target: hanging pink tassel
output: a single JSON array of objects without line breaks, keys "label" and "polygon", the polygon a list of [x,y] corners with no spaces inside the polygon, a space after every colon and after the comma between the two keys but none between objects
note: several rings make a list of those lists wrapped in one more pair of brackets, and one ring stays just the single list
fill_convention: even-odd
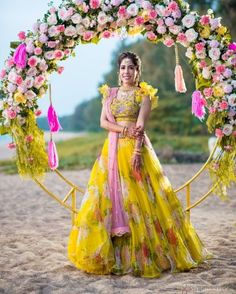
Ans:
[{"label": "hanging pink tassel", "polygon": [[51,139],[48,143],[48,161],[50,169],[55,170],[58,166],[58,156],[56,146],[53,140]]},{"label": "hanging pink tassel", "polygon": [[206,113],[205,110],[206,101],[203,97],[200,91],[196,90],[198,91],[194,91],[192,95],[192,114],[193,114],[201,120],[204,119],[205,113]]},{"label": "hanging pink tassel", "polygon": [[183,75],[183,73],[181,65],[177,64],[176,63],[175,72],[175,88],[177,92],[184,93],[187,91]]},{"label": "hanging pink tassel", "polygon": [[48,122],[50,129],[51,132],[59,132],[57,131],[64,129],[61,126],[59,121],[58,118],[57,114],[52,104],[50,104],[50,107],[49,105],[47,116]]},{"label": "hanging pink tassel", "polygon": [[22,69],[26,67],[26,56],[27,58],[26,49],[26,45],[22,43],[22,44],[19,45],[16,49],[13,56],[13,60],[16,65],[20,68],[22,68]]}]

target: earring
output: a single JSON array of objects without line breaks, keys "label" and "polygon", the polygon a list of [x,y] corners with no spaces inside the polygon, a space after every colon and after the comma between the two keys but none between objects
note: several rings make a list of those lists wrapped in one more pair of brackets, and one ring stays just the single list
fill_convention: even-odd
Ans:
[{"label": "earring", "polygon": [[121,86],[122,84],[122,82],[119,74],[118,81],[118,85]]}]

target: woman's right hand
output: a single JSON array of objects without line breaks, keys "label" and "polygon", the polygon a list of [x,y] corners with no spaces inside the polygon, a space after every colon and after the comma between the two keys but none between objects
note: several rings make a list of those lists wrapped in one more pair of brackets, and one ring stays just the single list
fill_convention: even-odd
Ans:
[{"label": "woman's right hand", "polygon": [[142,136],[144,132],[143,131],[142,129],[141,131],[141,127],[131,126],[129,128],[128,126],[127,136],[133,138],[137,138]]}]

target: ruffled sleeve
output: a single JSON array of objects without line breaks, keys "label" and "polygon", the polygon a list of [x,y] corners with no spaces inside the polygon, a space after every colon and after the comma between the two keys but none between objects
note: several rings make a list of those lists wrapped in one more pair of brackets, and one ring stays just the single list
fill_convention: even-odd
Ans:
[{"label": "ruffled sleeve", "polygon": [[98,88],[99,91],[102,96],[102,100],[101,102],[103,105],[108,97],[109,93],[109,89],[110,89],[108,85],[107,84],[103,84],[102,86]]},{"label": "ruffled sleeve", "polygon": [[151,110],[152,110],[158,106],[158,102],[159,96],[155,94],[158,92],[158,89],[153,87],[145,82],[142,82],[138,85],[141,87],[137,90],[136,95],[136,101],[139,103],[141,103],[144,96],[148,96],[150,97],[151,105]]}]

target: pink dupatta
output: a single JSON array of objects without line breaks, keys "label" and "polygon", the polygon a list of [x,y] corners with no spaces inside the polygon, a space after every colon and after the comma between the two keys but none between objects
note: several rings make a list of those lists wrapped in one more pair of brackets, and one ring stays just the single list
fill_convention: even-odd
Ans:
[{"label": "pink dupatta", "polygon": [[[130,233],[130,229],[128,224],[128,220],[122,206],[122,194],[120,182],[119,177],[117,159],[117,152],[118,134],[117,132],[109,131],[108,138],[109,142],[108,149],[108,180],[110,196],[112,203],[112,219],[111,234],[112,236],[116,235],[120,236],[126,233]],[[105,104],[108,121],[112,122],[116,122],[114,117],[111,112],[110,105],[117,93],[118,88],[110,88],[110,92]]]}]

